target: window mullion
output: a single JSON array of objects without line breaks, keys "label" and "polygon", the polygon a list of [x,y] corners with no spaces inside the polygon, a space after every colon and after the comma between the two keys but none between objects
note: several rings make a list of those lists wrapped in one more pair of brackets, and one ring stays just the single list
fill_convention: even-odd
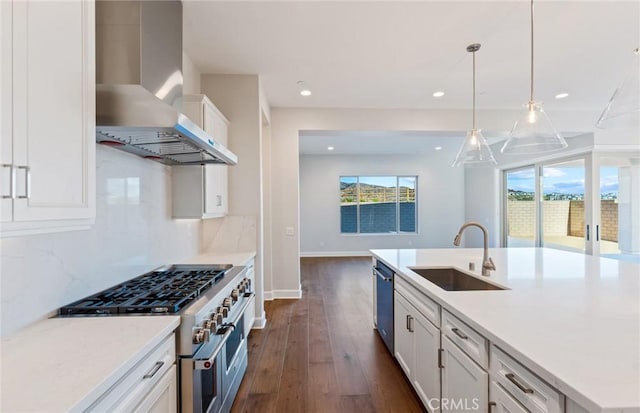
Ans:
[{"label": "window mullion", "polygon": [[396,233],[400,234],[400,214],[399,195],[399,181],[400,177],[396,175]]},{"label": "window mullion", "polygon": [[356,200],[357,204],[356,205],[356,233],[360,235],[360,178],[358,175],[356,185],[356,191],[357,195],[356,196]]}]

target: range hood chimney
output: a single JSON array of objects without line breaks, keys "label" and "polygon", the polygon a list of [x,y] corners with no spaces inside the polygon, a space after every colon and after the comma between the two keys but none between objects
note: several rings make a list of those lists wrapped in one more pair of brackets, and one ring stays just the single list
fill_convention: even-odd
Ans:
[{"label": "range hood chimney", "polygon": [[144,0],[134,1],[112,0],[97,0],[96,5],[96,77],[97,81],[96,98],[96,142],[114,146],[125,151],[169,165],[219,163],[233,165],[237,163],[237,156],[223,146],[182,113],[182,2],[174,0]]}]

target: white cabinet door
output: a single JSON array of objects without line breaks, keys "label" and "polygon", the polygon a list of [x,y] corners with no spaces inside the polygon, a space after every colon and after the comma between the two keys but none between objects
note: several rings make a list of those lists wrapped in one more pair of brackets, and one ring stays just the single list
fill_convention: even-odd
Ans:
[{"label": "white cabinet door", "polygon": [[443,411],[467,411],[471,409],[475,411],[487,411],[488,403],[488,373],[475,363],[470,357],[465,354],[447,337],[443,335],[442,340],[442,394],[441,407]]},{"label": "white cabinet door", "polygon": [[177,378],[175,365],[173,365],[150,391],[140,404],[133,410],[138,413],[173,413],[177,412]]},{"label": "white cabinet door", "polygon": [[[250,332],[254,325],[256,317],[256,298],[254,297],[250,302],[247,307],[245,311],[244,319],[245,337],[248,337]],[[256,260],[252,259],[244,265],[247,267],[246,278],[249,278],[251,282],[251,291],[257,292],[257,287],[255,281],[255,272],[254,268]]]},{"label": "white cabinet door", "polygon": [[507,393],[500,385],[492,381],[490,389],[490,399],[492,403],[495,403],[492,408],[492,413],[527,413],[528,411]]},{"label": "white cabinet door", "polygon": [[[227,214],[228,210],[228,196],[227,180],[228,166],[224,165],[205,165],[205,185],[206,190],[205,203],[205,214],[212,216],[223,216]],[[228,122],[215,106],[205,97],[203,101],[203,129],[208,133],[213,136],[214,141],[218,142],[225,146],[227,145],[228,137]]]},{"label": "white cabinet door", "polygon": [[440,346],[440,330],[436,327],[422,314],[401,294],[395,291],[394,296],[394,345],[395,357],[429,412],[435,413],[440,411],[437,404],[430,400],[438,400],[440,396],[440,370],[438,364],[438,353]]},{"label": "white cabinet door", "polygon": [[2,1],[2,50],[1,151],[2,173],[0,177],[2,236],[39,232],[49,232],[87,227],[95,216],[95,36],[94,5],[93,1],[73,0],[69,1]]},{"label": "white cabinet door", "polygon": [[12,166],[13,160],[12,133],[12,71],[13,67],[12,46],[12,2],[6,1],[1,1],[0,4],[1,31],[0,36],[1,57],[0,102],[0,110],[1,114],[0,123],[0,161],[1,165],[0,178],[0,221],[7,222],[11,221],[13,216],[12,182],[12,175],[14,171]]},{"label": "white cabinet door", "polygon": [[415,318],[412,322],[411,326],[414,331],[415,339],[415,359],[414,376],[412,380],[413,385],[416,391],[422,400],[428,411],[435,413],[440,411],[435,404],[429,402],[430,400],[439,398],[441,390],[440,385],[440,369],[438,365],[438,354],[440,346],[440,330],[436,327],[420,313],[416,311],[414,314]]},{"label": "white cabinet door", "polygon": [[[228,173],[226,165],[210,164],[202,166],[191,166],[173,167],[173,192],[174,196],[173,205],[173,217],[178,218],[214,218],[226,216],[228,212]],[[213,137],[214,141],[226,146],[228,130],[228,121],[224,116],[205,95],[184,95],[184,114],[198,124],[202,129]]]},{"label": "white cabinet door", "polygon": [[398,293],[394,291],[394,349],[396,359],[409,379],[413,381],[413,374],[415,351],[415,341],[413,333],[410,329],[410,325],[413,321],[413,310],[410,303],[404,297]]},{"label": "white cabinet door", "polygon": [[14,201],[13,221],[53,220],[87,218],[94,217],[95,121],[94,4],[89,1],[74,0],[70,1],[17,1],[13,4],[13,161],[17,174],[17,197]]},{"label": "white cabinet door", "polygon": [[214,165],[205,165],[204,177],[205,193],[205,200],[204,211],[206,216],[213,217],[217,216],[219,217],[224,216],[228,213],[227,190],[227,165]]}]

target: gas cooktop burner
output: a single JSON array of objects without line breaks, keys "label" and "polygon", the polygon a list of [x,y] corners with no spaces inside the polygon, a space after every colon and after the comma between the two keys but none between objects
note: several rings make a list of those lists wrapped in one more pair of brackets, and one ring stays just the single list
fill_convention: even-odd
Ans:
[{"label": "gas cooktop burner", "polygon": [[61,315],[139,314],[143,313],[160,314],[172,314],[177,313],[204,292],[221,280],[225,274],[232,266],[208,265],[174,265],[165,269],[155,270],[63,307],[59,310]]}]

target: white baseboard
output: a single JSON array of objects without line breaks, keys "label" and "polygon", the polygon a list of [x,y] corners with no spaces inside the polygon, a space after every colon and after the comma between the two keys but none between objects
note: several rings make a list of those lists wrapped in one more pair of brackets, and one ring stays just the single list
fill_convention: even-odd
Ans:
[{"label": "white baseboard", "polygon": [[352,257],[371,256],[371,253],[368,251],[310,251],[308,252],[300,252],[300,257]]},{"label": "white baseboard", "polygon": [[263,311],[262,317],[257,317],[254,319],[254,323],[252,329],[263,329],[266,327],[267,321],[265,313]]},{"label": "white baseboard", "polygon": [[300,299],[302,296],[301,286],[299,289],[293,290],[280,290],[264,291],[264,301],[271,301],[275,299]]}]

